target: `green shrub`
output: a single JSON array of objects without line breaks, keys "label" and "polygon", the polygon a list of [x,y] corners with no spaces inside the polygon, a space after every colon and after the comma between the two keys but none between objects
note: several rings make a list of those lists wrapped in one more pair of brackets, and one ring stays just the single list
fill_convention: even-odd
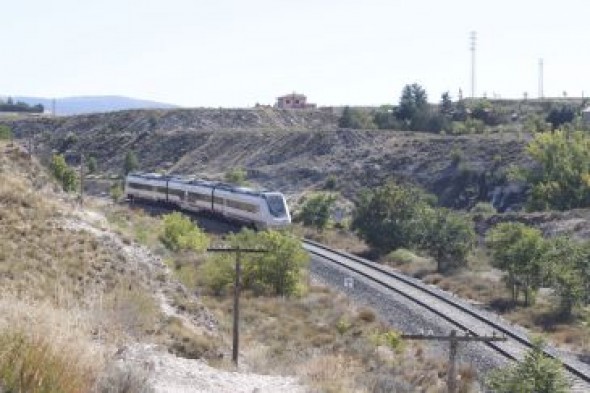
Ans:
[{"label": "green shrub", "polygon": [[0,140],[12,140],[13,136],[13,135],[12,131],[10,127],[6,125],[0,125]]},{"label": "green shrub", "polygon": [[410,264],[417,261],[421,259],[421,258],[409,250],[404,248],[400,248],[388,254],[385,258],[386,261],[398,262],[404,264]]},{"label": "green shrub", "polygon": [[74,191],[77,186],[77,180],[75,171],[67,165],[63,156],[64,155],[53,155],[50,167],[52,172],[55,177],[61,184],[63,190],[67,192]]},{"label": "green shrub", "polygon": [[514,365],[495,370],[491,374],[487,380],[487,384],[495,393],[535,392],[544,393],[564,393],[569,392],[569,383],[564,374],[563,368],[559,360],[548,358],[543,351],[543,342],[539,338],[533,341],[533,348],[527,352],[523,360]]},{"label": "green shrub", "polygon": [[209,288],[215,295],[221,295],[228,287],[234,283],[235,277],[235,256],[231,254],[220,253],[209,259],[199,267],[199,282]]},{"label": "green shrub", "polygon": [[298,219],[302,221],[304,225],[314,227],[319,230],[326,228],[330,218],[330,211],[332,206],[336,200],[335,196],[327,194],[318,194],[313,196],[304,203],[300,214],[299,215]]},{"label": "green shrub", "polygon": [[242,185],[246,184],[246,181],[247,173],[244,169],[240,168],[232,168],[232,169],[225,173],[224,177],[227,182],[238,185]]},{"label": "green shrub", "polygon": [[485,202],[478,202],[470,211],[471,213],[488,215],[486,214],[493,214],[497,213],[496,209],[494,207],[491,203]]},{"label": "green shrub", "polygon": [[[242,287],[263,294],[269,294],[286,296],[300,294],[303,288],[304,269],[309,259],[299,240],[289,234],[273,231],[256,232],[249,230],[245,230],[229,237],[230,244],[235,247],[263,249],[267,252],[242,254]],[[234,281],[235,275],[234,266],[235,256],[234,252],[212,258],[203,264],[200,269],[202,279],[204,284],[218,294]]]},{"label": "green shrub", "polygon": [[163,234],[161,236],[161,240],[164,245],[171,250],[176,251],[184,250],[203,251],[208,247],[209,240],[206,234],[195,224],[187,217],[178,212],[174,212],[163,216],[164,226]]}]

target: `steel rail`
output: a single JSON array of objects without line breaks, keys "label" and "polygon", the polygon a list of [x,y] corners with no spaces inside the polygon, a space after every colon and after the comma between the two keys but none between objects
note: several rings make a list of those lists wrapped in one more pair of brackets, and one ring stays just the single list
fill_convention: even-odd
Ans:
[{"label": "steel rail", "polygon": [[[516,333],[480,314],[460,303],[450,298],[427,287],[426,284],[415,281],[404,275],[378,265],[374,262],[340,251],[332,249],[320,243],[306,239],[302,239],[303,243],[307,244],[346,259],[353,261],[387,276],[395,279],[443,302],[486,324],[528,348],[532,347],[530,341]],[[387,283],[366,273],[345,264],[323,253],[307,249],[307,251],[346,268],[401,295],[427,309],[436,315],[456,326],[472,334],[477,335],[475,331],[438,310],[434,307]],[[590,384],[590,376],[575,366],[549,352],[544,351],[548,357],[559,360],[567,371],[583,381]],[[513,355],[507,352],[494,343],[486,342],[485,344],[497,352],[512,360],[517,360]]]}]

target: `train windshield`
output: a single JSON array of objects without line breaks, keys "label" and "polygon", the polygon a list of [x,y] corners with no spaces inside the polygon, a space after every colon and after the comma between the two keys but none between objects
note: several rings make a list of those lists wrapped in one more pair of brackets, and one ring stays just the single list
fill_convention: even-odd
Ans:
[{"label": "train windshield", "polygon": [[266,199],[268,206],[270,214],[276,217],[282,217],[286,215],[286,208],[284,200],[281,195],[266,195]]}]

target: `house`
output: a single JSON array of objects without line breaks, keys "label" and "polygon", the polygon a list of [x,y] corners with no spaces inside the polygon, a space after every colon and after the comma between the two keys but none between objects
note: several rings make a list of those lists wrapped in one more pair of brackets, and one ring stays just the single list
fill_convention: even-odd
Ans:
[{"label": "house", "polygon": [[316,109],[316,104],[307,103],[307,96],[293,92],[294,93],[278,97],[276,102],[275,107],[281,109]]},{"label": "house", "polygon": [[590,107],[588,107],[583,110],[582,111],[582,118],[584,123],[586,124],[590,124]]}]

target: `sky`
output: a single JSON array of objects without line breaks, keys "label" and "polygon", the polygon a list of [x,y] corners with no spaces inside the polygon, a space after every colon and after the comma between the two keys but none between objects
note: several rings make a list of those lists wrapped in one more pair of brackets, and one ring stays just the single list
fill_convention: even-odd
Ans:
[{"label": "sky", "polygon": [[539,59],[543,59],[544,96],[572,96],[590,95],[590,0],[541,1],[537,0],[386,0],[209,0],[0,0],[0,25],[3,31],[0,41],[0,96],[34,96],[50,98],[85,95],[121,95],[193,107],[250,107],[257,103],[273,104],[277,96],[293,92],[306,94],[309,101],[321,106],[342,105],[377,105],[397,103],[404,84],[418,83],[426,89],[431,102],[438,102],[443,92],[448,91],[455,100],[461,88],[465,97],[471,95],[471,68],[470,31],[477,31],[475,59],[476,96],[522,98],[526,91],[531,98],[538,96]]}]

